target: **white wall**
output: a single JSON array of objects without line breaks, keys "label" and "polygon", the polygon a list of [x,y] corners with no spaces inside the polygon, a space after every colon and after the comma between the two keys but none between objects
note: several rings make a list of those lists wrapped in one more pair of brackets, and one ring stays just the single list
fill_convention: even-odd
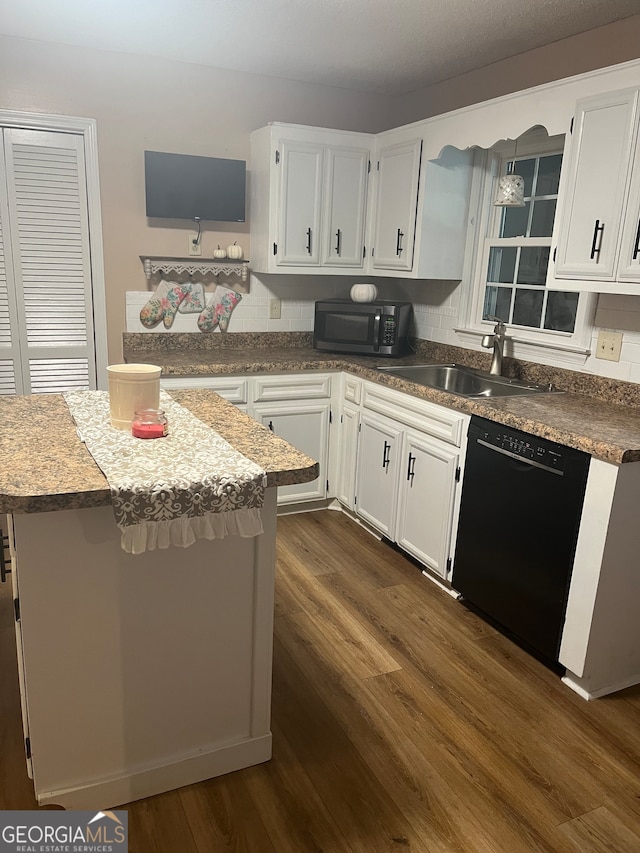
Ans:
[{"label": "white wall", "polygon": [[[333,87],[299,83],[155,58],[77,48],[0,36],[0,109],[85,117],[96,119],[101,192],[109,361],[121,361],[122,333],[125,329],[125,292],[147,287],[139,255],[186,256],[192,223],[178,220],[162,225],[145,217],[143,159],[144,150],[249,159],[249,133],[271,122],[278,121],[373,132],[388,126],[389,99]],[[237,239],[250,259],[250,224],[218,223],[215,231],[206,228],[202,237],[203,257],[210,257],[218,242],[225,246]]]},{"label": "white wall", "polygon": [[[540,61],[544,58],[544,80],[592,68],[640,54],[640,38],[628,36],[640,33],[640,15],[590,34],[550,45],[541,54],[523,55],[436,87],[395,100],[330,87],[312,86],[182,63],[0,37],[0,108],[89,117],[97,119],[104,241],[109,357],[111,362],[121,359],[121,334],[125,329],[125,292],[149,290],[138,255],[184,256],[190,223],[172,223],[172,228],[150,224],[144,215],[143,150],[148,149],[248,158],[250,132],[272,120],[373,132],[418,119],[471,102],[497,96],[517,83],[520,88],[540,83]],[[230,330],[312,330],[314,300],[328,296],[347,296],[351,285],[360,278],[325,277],[251,276],[250,287],[232,317]],[[461,286],[437,282],[415,282],[392,279],[376,280],[382,297],[413,301],[420,337],[457,344],[452,330],[458,323]],[[624,330],[622,357],[620,364],[589,359],[584,370],[640,382],[640,298],[606,297],[596,320],[604,327]],[[237,238],[250,258],[249,223],[203,234],[203,255],[208,258],[219,241],[223,246]],[[273,296],[283,300],[281,321],[268,320],[268,301]],[[587,41],[590,47],[587,60],[581,51]]]}]

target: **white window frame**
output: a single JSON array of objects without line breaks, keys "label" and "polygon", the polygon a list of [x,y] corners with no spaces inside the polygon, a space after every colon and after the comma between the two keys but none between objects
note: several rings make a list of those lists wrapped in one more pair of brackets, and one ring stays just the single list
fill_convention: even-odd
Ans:
[{"label": "white window frame", "polygon": [[96,364],[96,381],[98,389],[107,390],[107,366],[108,362],[107,349],[106,304],[99,177],[98,161],[97,124],[95,119],[13,111],[0,109],[0,125],[6,127],[75,133],[83,135],[90,242],[90,263],[93,299],[93,323]]},{"label": "white window frame", "polygon": [[[508,140],[489,149],[477,149],[474,160],[474,176],[471,197],[464,277],[466,284],[461,302],[460,325],[455,331],[462,345],[481,349],[480,338],[493,330],[494,322],[482,319],[490,247],[496,244],[501,210],[493,206],[498,177],[504,170],[504,161],[514,157],[515,143]],[[507,326],[507,342],[505,354],[514,357],[536,361],[565,362],[577,365],[584,364],[589,357],[597,298],[595,294],[580,293],[579,298],[574,333]],[[549,137],[543,128],[535,128],[518,139],[517,158],[563,152],[565,139],[561,136]],[[540,245],[548,244],[553,254],[554,247],[551,236],[535,240]],[[501,240],[500,245],[522,245],[517,237],[509,241]],[[556,215],[560,206],[559,198]]]}]

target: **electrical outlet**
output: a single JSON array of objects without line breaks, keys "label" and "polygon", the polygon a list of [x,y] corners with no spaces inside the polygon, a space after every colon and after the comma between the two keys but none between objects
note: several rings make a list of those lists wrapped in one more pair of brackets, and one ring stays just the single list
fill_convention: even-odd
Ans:
[{"label": "electrical outlet", "polygon": [[202,252],[202,247],[201,242],[198,242],[198,234],[194,232],[188,234],[188,254],[191,256],[201,256]]},{"label": "electrical outlet", "polygon": [[269,319],[281,319],[281,299],[271,298],[269,304]]},{"label": "electrical outlet", "polygon": [[620,358],[622,341],[622,333],[609,331],[599,331],[597,341],[596,358],[619,362]]}]

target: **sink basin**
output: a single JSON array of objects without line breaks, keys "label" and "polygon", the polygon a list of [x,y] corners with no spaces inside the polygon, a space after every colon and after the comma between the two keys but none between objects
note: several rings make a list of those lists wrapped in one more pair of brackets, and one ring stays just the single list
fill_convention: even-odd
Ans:
[{"label": "sink basin", "polygon": [[409,380],[418,384],[467,397],[489,397],[522,395],[553,392],[550,386],[533,384],[490,374],[461,365],[451,364],[428,364],[397,367],[379,367],[378,369],[391,375]]}]

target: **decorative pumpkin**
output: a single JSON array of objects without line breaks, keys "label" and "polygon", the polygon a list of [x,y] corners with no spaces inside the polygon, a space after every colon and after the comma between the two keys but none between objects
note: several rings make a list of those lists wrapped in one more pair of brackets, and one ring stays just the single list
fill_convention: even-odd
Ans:
[{"label": "decorative pumpkin", "polygon": [[375,284],[367,283],[357,283],[352,286],[350,293],[351,298],[353,302],[368,303],[373,302],[377,297],[378,292]]},{"label": "decorative pumpkin", "polygon": [[226,249],[221,248],[219,244],[216,249],[213,252],[213,257],[216,259],[223,259],[227,257]]},{"label": "decorative pumpkin", "polygon": [[243,255],[243,248],[235,242],[233,244],[227,247],[227,256],[231,259],[237,260],[242,259]]}]

